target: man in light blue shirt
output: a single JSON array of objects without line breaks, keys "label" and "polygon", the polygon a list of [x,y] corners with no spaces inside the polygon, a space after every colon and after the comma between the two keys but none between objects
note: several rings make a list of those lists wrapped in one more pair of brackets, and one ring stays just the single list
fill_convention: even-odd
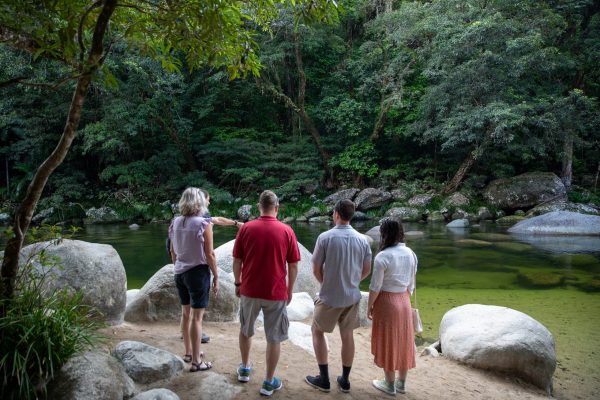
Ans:
[{"label": "man in light blue shirt", "polygon": [[349,200],[341,200],[336,203],[333,215],[335,227],[319,236],[316,243],[312,259],[314,275],[321,284],[320,297],[316,300],[312,327],[313,345],[320,372],[318,376],[307,376],[305,380],[310,385],[324,392],[330,392],[330,384],[328,372],[328,353],[324,332],[330,333],[338,324],[342,342],[342,358],[343,374],[337,377],[337,382],[342,392],[350,392],[349,376],[355,352],[353,332],[359,325],[358,313],[361,296],[359,287],[360,281],[370,274],[372,253],[366,237],[353,229],[350,223],[355,211],[355,204]]}]

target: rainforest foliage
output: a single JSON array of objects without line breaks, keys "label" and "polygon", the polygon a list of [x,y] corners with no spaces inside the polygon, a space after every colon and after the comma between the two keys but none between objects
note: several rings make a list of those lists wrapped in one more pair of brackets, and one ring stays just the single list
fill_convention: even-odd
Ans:
[{"label": "rainforest foliage", "polygon": [[[203,41],[193,42],[172,19],[145,21],[145,28],[111,35],[108,55],[92,78],[75,138],[64,162],[49,179],[42,201],[48,205],[72,202],[95,204],[119,197],[158,202],[174,198],[183,187],[194,185],[210,189],[215,198],[224,200],[271,188],[287,196],[350,185],[394,187],[400,181],[422,180],[423,185],[450,192],[464,185],[480,187],[492,179],[534,170],[555,171],[566,182],[595,190],[600,155],[600,0],[440,0],[422,1],[352,0],[338,2],[339,18],[329,17],[309,23],[286,11],[264,17],[267,28],[248,36],[248,52],[226,47],[203,49]],[[20,202],[35,171],[56,145],[65,125],[75,84],[72,65],[78,61],[79,51],[76,40],[73,48],[43,48],[36,52],[0,43],[0,121],[1,199]],[[40,26],[54,34],[75,35],[79,19],[63,17],[64,26]],[[146,34],[160,26],[172,40],[147,40]],[[127,16],[121,15],[114,24],[126,24]],[[8,42],[5,30],[1,42]]]}]

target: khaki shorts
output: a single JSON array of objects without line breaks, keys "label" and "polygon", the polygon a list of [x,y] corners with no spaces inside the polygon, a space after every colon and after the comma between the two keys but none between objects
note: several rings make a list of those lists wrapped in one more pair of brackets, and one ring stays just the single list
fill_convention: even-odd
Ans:
[{"label": "khaki shorts", "polygon": [[359,302],[351,306],[338,308],[331,307],[321,302],[320,298],[316,299],[313,320],[313,326],[322,331],[323,332],[331,333],[337,324],[339,327],[340,331],[351,330],[358,328],[360,326],[358,312],[359,314]]},{"label": "khaki shorts", "polygon": [[247,297],[242,295],[240,301],[240,309],[239,316],[241,325],[240,332],[247,337],[252,337],[255,332],[255,322],[261,310],[263,310],[265,334],[268,342],[273,343],[279,343],[288,339],[288,334],[289,322],[286,308],[287,304],[287,300],[269,300]]}]

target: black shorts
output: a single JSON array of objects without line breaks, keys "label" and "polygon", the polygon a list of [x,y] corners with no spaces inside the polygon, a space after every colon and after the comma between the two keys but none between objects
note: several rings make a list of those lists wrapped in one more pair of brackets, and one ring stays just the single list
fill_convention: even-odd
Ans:
[{"label": "black shorts", "polygon": [[191,308],[197,309],[202,308],[207,308],[208,304],[210,288],[210,281],[211,275],[209,266],[205,264],[201,264],[181,274],[175,274],[174,278],[179,296],[181,305],[191,305]]}]

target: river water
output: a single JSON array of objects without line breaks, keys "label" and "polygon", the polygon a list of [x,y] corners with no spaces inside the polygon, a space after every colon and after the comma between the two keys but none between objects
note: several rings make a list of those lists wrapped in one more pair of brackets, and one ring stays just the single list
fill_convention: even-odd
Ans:
[{"label": "river water", "polygon": [[[558,364],[555,376],[559,386],[554,388],[560,393],[570,392],[576,387],[586,393],[600,392],[600,351],[596,343],[600,325],[600,237],[514,237],[508,234],[505,228],[492,223],[456,230],[447,229],[444,224],[416,224],[405,224],[405,231],[420,232],[407,238],[407,245],[413,249],[419,257],[418,288],[418,305],[424,324],[424,342],[433,342],[439,336],[439,324],[444,313],[453,307],[468,303],[491,304],[510,307],[526,313],[542,323],[550,330],[556,341]],[[149,224],[132,231],[127,225],[88,225],[75,235],[76,239],[113,245],[122,258],[127,274],[129,289],[139,288],[159,269],[169,262],[165,245],[168,226],[163,224]],[[312,252],[317,235],[331,227],[327,224],[293,224],[299,242]],[[237,229],[233,227],[214,227],[215,248],[235,237]],[[372,227],[371,223],[353,226],[363,234]],[[363,281],[363,290],[367,290],[368,284]]]}]

